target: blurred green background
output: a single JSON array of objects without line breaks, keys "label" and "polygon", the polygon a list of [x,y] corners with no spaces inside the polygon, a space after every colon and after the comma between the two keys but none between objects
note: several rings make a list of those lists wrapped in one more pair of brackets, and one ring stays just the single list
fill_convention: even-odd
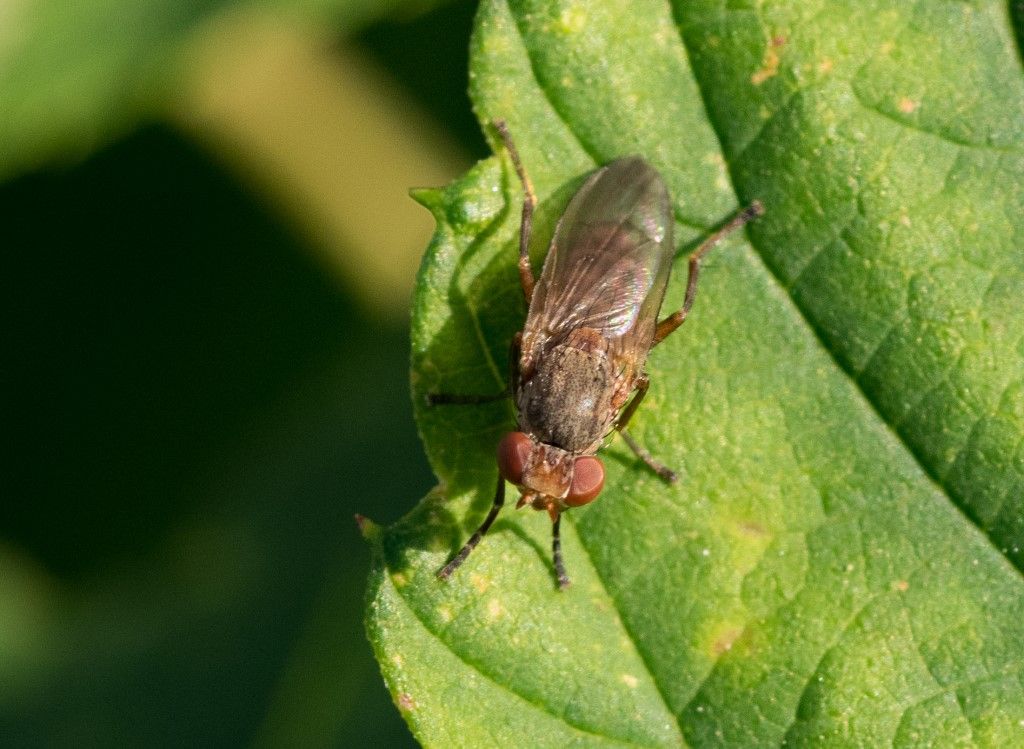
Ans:
[{"label": "blurred green background", "polygon": [[363,632],[362,605],[369,555],[352,519],[356,511],[386,523],[400,517],[433,483],[412,422],[407,383],[407,307],[415,270],[432,230],[430,215],[406,197],[408,187],[445,183],[487,152],[465,95],[467,46],[474,3],[225,2],[173,3],[96,1],[65,10],[26,3],[0,8],[0,293],[2,312],[0,498],[0,737],[4,746],[412,746],[413,741],[389,699]]}]

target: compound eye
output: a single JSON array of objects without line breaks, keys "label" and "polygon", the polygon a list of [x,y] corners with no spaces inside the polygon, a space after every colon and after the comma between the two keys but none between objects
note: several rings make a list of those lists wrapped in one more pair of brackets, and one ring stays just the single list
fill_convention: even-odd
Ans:
[{"label": "compound eye", "polygon": [[502,477],[513,484],[520,485],[529,455],[532,449],[532,441],[527,435],[521,432],[506,433],[499,444],[497,451],[497,459],[499,471]]},{"label": "compound eye", "polygon": [[603,465],[598,458],[591,456],[581,456],[574,462],[574,470],[572,483],[568,494],[564,501],[569,506],[576,507],[587,504],[595,499],[600,493],[603,487],[605,475]]}]

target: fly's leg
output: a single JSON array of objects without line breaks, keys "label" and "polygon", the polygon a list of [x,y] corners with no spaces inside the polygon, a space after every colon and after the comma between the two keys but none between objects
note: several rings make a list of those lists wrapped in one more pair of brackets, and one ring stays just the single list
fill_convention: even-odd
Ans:
[{"label": "fly's leg", "polygon": [[427,393],[426,398],[428,405],[472,405],[490,403],[510,397],[513,393],[519,374],[519,362],[522,333],[518,332],[513,338],[509,350],[509,379],[505,389],[501,393],[485,395],[469,394]]},{"label": "fly's leg", "polygon": [[623,410],[615,422],[615,428],[621,432],[627,427],[629,422],[643,400],[649,388],[649,378],[647,374],[643,372],[638,376],[633,388],[637,391],[632,399]]},{"label": "fly's leg", "polygon": [[531,301],[535,281],[530,262],[528,248],[532,225],[532,217],[537,201],[532,184],[527,175],[506,123],[504,120],[495,120],[493,124],[500,136],[510,156],[523,188],[524,194],[520,232],[519,255],[518,271],[525,299],[528,307]]},{"label": "fly's leg", "polygon": [[629,433],[624,430],[620,430],[621,435],[633,452],[653,471],[660,477],[668,483],[675,483],[678,478],[676,472],[653,458],[650,453],[637,442]]},{"label": "fly's leg", "polygon": [[649,386],[649,378],[645,373],[641,373],[636,382],[635,387],[637,392],[616,421],[615,427],[620,433],[627,444],[636,455],[652,470],[669,483],[674,483],[677,479],[677,474],[672,470],[654,459],[649,452],[636,442],[626,430],[628,423],[647,393]]},{"label": "fly's leg", "polygon": [[553,563],[557,578],[559,589],[563,590],[569,586],[570,582],[565,569],[561,551],[560,527],[561,517],[561,513],[558,513],[553,521],[552,530],[552,543]]},{"label": "fly's leg", "polygon": [[473,550],[480,542],[496,518],[503,506],[505,497],[505,481],[499,474],[495,496],[491,509],[482,523],[456,555],[443,567],[436,574],[439,579],[447,579],[466,559]]},{"label": "fly's leg", "polygon": [[693,304],[696,292],[701,260],[703,256],[728,235],[764,213],[763,204],[755,200],[746,208],[742,210],[726,224],[707,238],[690,256],[689,261],[687,286],[682,308],[659,322],[656,329],[652,347],[662,341],[683,324]]},{"label": "fly's leg", "polygon": [[[509,361],[509,382],[502,394],[485,396],[474,395],[428,394],[427,398],[429,404],[459,404],[486,403],[510,396],[518,379],[520,348],[522,333],[517,333],[510,344]],[[505,480],[499,473],[494,498],[491,509],[482,523],[456,555],[436,574],[439,579],[447,579],[465,560],[482,539],[496,518],[503,506],[505,498]]]}]

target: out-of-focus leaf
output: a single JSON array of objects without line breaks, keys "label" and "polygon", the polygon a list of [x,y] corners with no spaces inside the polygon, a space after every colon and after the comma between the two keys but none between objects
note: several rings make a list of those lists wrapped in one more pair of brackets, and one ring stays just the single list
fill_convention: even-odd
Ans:
[{"label": "out-of-focus leaf", "polygon": [[[395,527],[367,529],[378,558],[370,580],[369,632],[396,704],[427,746],[794,746],[1007,746],[1019,743],[1024,719],[1024,584],[1021,573],[1024,407],[1024,77],[1005,3],[784,2],[485,2],[473,41],[472,88],[480,121],[506,118],[542,200],[536,250],[582,174],[619,155],[641,153],[663,172],[685,240],[757,197],[768,213],[739,240],[716,250],[703,275],[696,308],[685,328],[652,353],[651,393],[634,422],[636,436],[682,476],[671,488],[649,475],[618,439],[604,452],[609,480],[599,501],[568,516],[565,556],[576,584],[564,594],[553,589],[546,517],[509,510],[448,585],[432,574],[479,523],[494,490],[494,444],[514,424],[511,406],[417,408],[420,430],[441,486]],[[439,223],[420,275],[413,325],[413,390],[418,404],[429,391],[492,393],[502,389],[509,339],[525,316],[514,267],[520,187],[507,163],[491,158],[445,190],[422,196]],[[667,306],[680,303],[685,263],[680,261]]]},{"label": "out-of-focus leaf", "polygon": [[0,179],[61,155],[82,155],[114,134],[125,131],[172,93],[175,69],[188,61],[180,58],[197,29],[221,12],[258,10],[312,25],[325,25],[333,34],[351,30],[386,14],[430,7],[436,0],[301,0],[292,3],[281,0],[199,0],[190,3],[177,0],[94,0],[78,3],[50,3],[39,0],[17,0],[0,9]]},{"label": "out-of-focus leaf", "polygon": [[0,318],[5,319],[0,471],[0,745],[17,747],[228,746],[247,744],[259,727],[266,746],[406,746],[408,732],[390,706],[362,632],[362,575],[371,557],[351,517],[358,510],[397,518],[410,481],[427,488],[429,475],[406,406],[407,331],[366,315],[309,261],[297,239],[202,151],[164,128],[145,128],[72,170],[32,175],[0,187],[0,225],[18,250],[5,253],[0,276]]}]

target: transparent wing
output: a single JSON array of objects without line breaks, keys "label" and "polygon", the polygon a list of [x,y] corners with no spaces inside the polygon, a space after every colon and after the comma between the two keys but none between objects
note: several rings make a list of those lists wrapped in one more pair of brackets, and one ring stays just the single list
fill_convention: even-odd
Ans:
[{"label": "transparent wing", "polygon": [[617,356],[638,356],[640,365],[650,346],[669,275],[673,252],[671,208],[666,188],[657,172],[639,157],[632,157],[616,161],[594,173],[574,196],[557,226],[541,276],[536,286],[524,332],[524,355],[531,358],[564,341],[573,331],[584,328],[596,331],[605,339],[608,351]]}]

